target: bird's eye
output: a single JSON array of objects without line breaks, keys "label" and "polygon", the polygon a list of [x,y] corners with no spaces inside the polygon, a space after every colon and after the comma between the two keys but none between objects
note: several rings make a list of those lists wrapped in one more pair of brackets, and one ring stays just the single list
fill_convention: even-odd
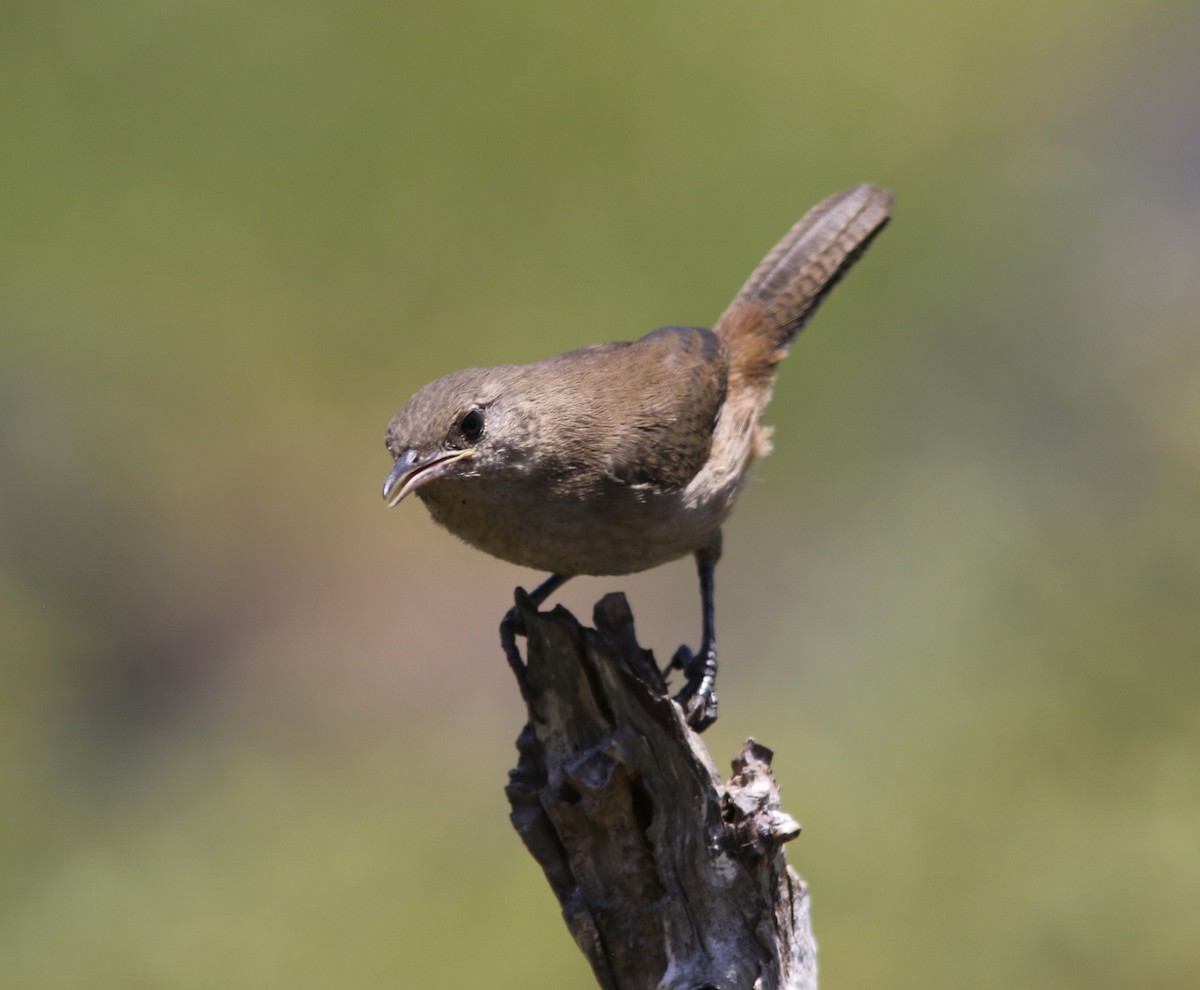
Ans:
[{"label": "bird's eye", "polygon": [[484,426],[484,416],[482,410],[475,408],[467,412],[463,417],[460,423],[460,429],[464,438],[469,442],[474,442],[479,439],[483,432]]}]

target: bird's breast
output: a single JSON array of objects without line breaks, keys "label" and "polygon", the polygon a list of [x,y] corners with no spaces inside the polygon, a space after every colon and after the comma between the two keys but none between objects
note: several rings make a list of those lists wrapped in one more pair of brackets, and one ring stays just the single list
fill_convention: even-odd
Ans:
[{"label": "bird's breast", "polygon": [[558,492],[543,484],[477,479],[449,479],[431,483],[418,492],[435,521],[472,546],[501,559],[540,570],[571,575],[619,575],[650,569],[709,545],[732,507],[733,491],[727,497],[695,499],[683,491],[665,492],[637,486],[612,486],[599,495]]}]

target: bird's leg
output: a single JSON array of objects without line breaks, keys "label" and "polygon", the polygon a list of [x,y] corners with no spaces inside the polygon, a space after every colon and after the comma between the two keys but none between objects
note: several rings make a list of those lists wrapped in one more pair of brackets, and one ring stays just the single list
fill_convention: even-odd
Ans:
[{"label": "bird's leg", "polygon": [[717,653],[714,622],[715,605],[714,598],[714,575],[716,554],[708,551],[697,551],[696,556],[702,602],[702,638],[699,650],[695,655],[687,646],[681,646],[676,652],[668,669],[677,667],[682,669],[687,680],[685,685],[675,699],[683,708],[688,722],[696,732],[701,732],[717,719],[718,703],[715,687],[717,668]]},{"label": "bird's leg", "polygon": [[[523,699],[530,701],[525,676],[525,664],[516,645],[516,636],[526,634],[518,608],[515,604],[505,615],[500,625],[500,637],[502,648],[517,680]],[[517,599],[526,596],[535,607],[540,607],[546,599],[565,583],[572,576],[554,573],[545,578],[532,592],[526,593],[521,587],[516,590]]]}]

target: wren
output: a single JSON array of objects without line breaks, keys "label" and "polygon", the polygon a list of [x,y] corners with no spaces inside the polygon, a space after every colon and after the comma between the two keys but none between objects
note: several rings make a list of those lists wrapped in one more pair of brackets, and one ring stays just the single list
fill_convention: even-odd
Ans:
[{"label": "wren", "polygon": [[572,575],[628,575],[692,553],[698,563],[704,628],[697,653],[681,646],[670,666],[682,668],[687,682],[677,698],[697,731],[712,723],[717,715],[713,572],[721,553],[721,530],[756,460],[768,453],[770,431],[759,422],[771,395],[776,367],[817,307],[890,219],[893,196],[883,189],[864,184],[829,197],[810,210],[767,255],[711,330],[692,327],[661,327],[634,341],[588,346],[532,364],[474,368],[455,372],[422,388],[394,415],[385,440],[394,462],[382,491],[389,508],[415,491],[435,521],[472,546],[509,562],[551,572],[531,596],[538,605]]}]

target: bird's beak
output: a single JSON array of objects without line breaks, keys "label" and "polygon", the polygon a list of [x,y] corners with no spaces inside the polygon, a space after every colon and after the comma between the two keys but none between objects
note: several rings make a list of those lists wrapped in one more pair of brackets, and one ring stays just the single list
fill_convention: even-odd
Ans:
[{"label": "bird's beak", "polygon": [[415,450],[409,449],[398,457],[383,486],[382,495],[389,508],[395,506],[410,493],[423,485],[446,475],[456,462],[474,456],[474,447],[446,452],[439,452],[423,458]]}]

